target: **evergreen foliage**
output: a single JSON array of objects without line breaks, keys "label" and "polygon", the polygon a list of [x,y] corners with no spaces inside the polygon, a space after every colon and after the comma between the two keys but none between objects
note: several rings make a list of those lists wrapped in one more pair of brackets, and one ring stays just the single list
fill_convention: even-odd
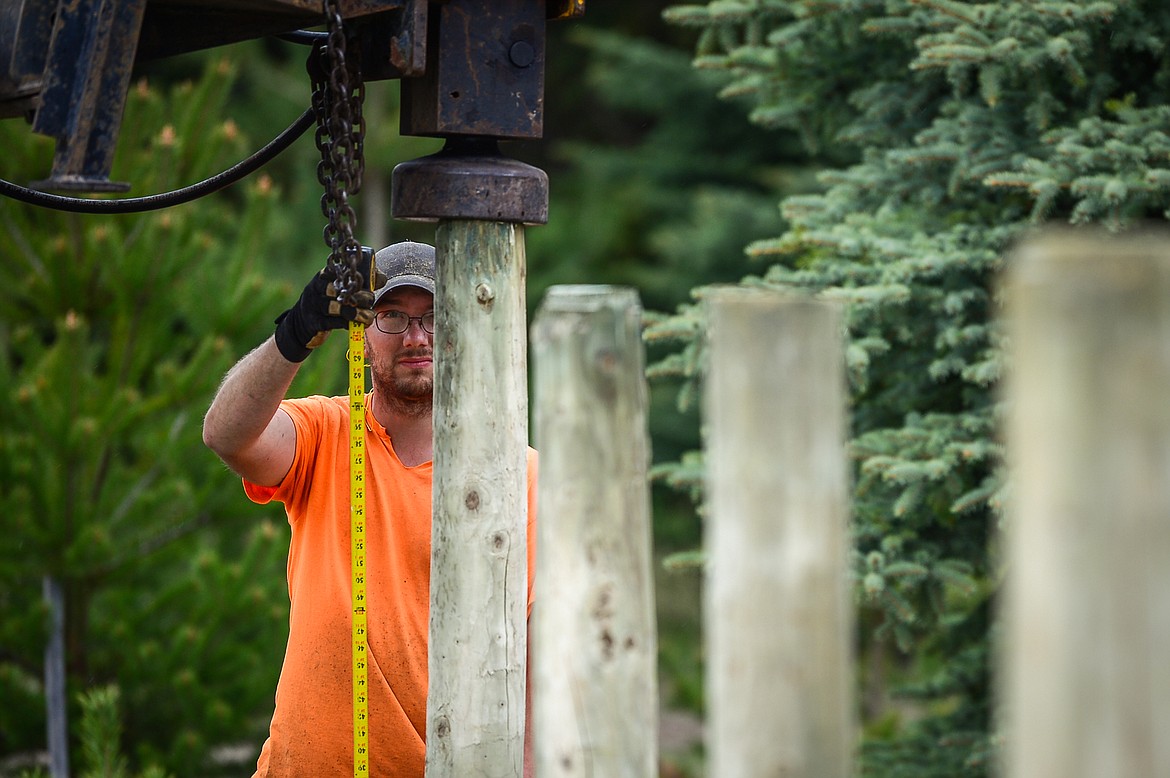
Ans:
[{"label": "evergreen foliage", "polygon": [[[1170,8],[1152,0],[1116,0],[1112,2],[904,0],[718,0],[668,9],[668,19],[698,31],[695,66],[723,74],[721,94],[750,101],[753,122],[799,133],[811,154],[836,146],[854,150],[857,163],[823,170],[820,192],[784,198],[781,208],[788,227],[776,237],[749,242],[746,253],[772,264],[743,284],[775,288],[798,287],[847,304],[847,364],[852,390],[857,594],[864,624],[877,623],[876,632],[861,636],[869,649],[889,640],[918,664],[912,693],[923,702],[924,721],[870,738],[862,760],[866,776],[974,776],[988,773],[993,746],[988,690],[989,608],[998,577],[993,539],[1004,488],[996,429],[1003,343],[995,322],[995,281],[1008,246],[1034,225],[1047,220],[1103,224],[1115,230],[1170,214],[1167,93]],[[677,350],[652,370],[696,381],[702,376],[703,288],[698,288],[695,302],[650,328],[649,340],[676,342]],[[701,497],[701,461],[694,454],[668,470],[667,478]]]},{"label": "evergreen foliage", "polygon": [[[196,204],[142,215],[88,216],[47,211],[9,202],[0,209],[0,270],[8,281],[0,292],[0,503],[5,522],[0,551],[0,755],[44,750],[45,724],[42,660],[49,629],[40,584],[47,575],[60,582],[65,593],[69,698],[99,703],[86,689],[115,685],[120,689],[130,760],[161,765],[178,776],[213,774],[207,760],[210,746],[259,736],[279,666],[288,607],[283,582],[286,543],[283,523],[238,526],[225,523],[242,502],[237,481],[201,444],[201,417],[221,376],[236,358],[270,332],[272,312],[292,294],[287,285],[269,283],[261,263],[289,250],[279,237],[297,217],[279,204],[279,190],[263,175]],[[142,80],[131,91],[113,172],[143,193],[166,191],[217,172],[253,149],[222,110],[236,74],[228,63],[213,58],[199,78],[161,92]],[[51,144],[12,121],[0,124],[7,154],[5,178],[36,179],[48,171]],[[87,761],[100,774],[121,774],[134,765],[97,766],[109,760],[95,752]],[[71,706],[73,763],[79,765],[78,708]],[[91,731],[84,738],[86,749],[113,747]]]},{"label": "evergreen foliage", "polygon": [[[128,761],[120,752],[122,728],[120,718],[120,692],[116,686],[93,688],[81,696],[80,705],[81,712],[80,737],[83,762],[87,768],[81,774],[82,778],[131,778]],[[166,773],[156,766],[150,766],[141,773],[141,778],[165,778]]]},{"label": "evergreen foliage", "polygon": [[[156,765],[150,765],[137,774],[130,771],[128,759],[121,753],[122,734],[120,692],[117,686],[94,688],[80,695],[79,702],[80,715],[79,732],[81,762],[82,770],[78,773],[83,778],[132,778],[136,775],[140,778],[169,778],[168,773]],[[49,778],[49,774],[41,769],[21,772],[21,778]]]}]

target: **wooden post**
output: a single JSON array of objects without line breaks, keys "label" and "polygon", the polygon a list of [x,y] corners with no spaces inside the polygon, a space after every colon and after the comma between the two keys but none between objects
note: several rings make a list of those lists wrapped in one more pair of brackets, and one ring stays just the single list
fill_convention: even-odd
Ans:
[{"label": "wooden post", "polygon": [[525,692],[527,575],[526,538],[527,500],[526,457],[527,433],[527,388],[523,226],[501,222],[453,220],[440,222],[436,230],[437,269],[436,298],[433,513],[426,775],[430,778],[521,776]]},{"label": "wooden post", "polygon": [[1170,243],[1165,233],[1120,239],[1072,231],[1048,234],[1025,245],[1014,258],[1007,286],[1010,359],[1007,439],[1013,491],[1007,522],[1006,644],[1001,690],[1006,716],[1007,776],[1019,778],[1144,778],[1170,775],[1170,460]]},{"label": "wooden post", "polygon": [[707,426],[708,517],[704,631],[707,651],[708,774],[722,778],[843,778],[851,773],[855,745],[851,637],[854,622],[847,573],[848,523],[845,436],[844,363],[840,315],[834,306],[798,297],[786,297],[753,290],[726,290],[711,297],[709,371],[703,402]]},{"label": "wooden post", "polygon": [[536,445],[540,452],[537,599],[533,614],[535,762],[539,778],[602,776],[609,778],[651,778],[657,775],[656,637],[647,477],[649,453],[639,299],[633,290],[607,287],[571,286],[549,289],[533,328]]}]

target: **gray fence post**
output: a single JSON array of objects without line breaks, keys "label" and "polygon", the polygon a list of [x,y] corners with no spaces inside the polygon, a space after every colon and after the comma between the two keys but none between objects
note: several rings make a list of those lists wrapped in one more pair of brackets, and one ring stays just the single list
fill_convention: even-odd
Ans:
[{"label": "gray fence post", "polygon": [[639,300],[633,290],[609,287],[567,286],[550,288],[537,315],[532,333],[536,446],[540,453],[536,599],[532,618],[534,675],[533,683],[536,766],[539,778],[598,776],[609,778],[652,778],[657,775],[656,637],[647,477],[649,454]]},{"label": "gray fence post", "polygon": [[1006,648],[1000,690],[1005,709],[1006,775],[1015,778],[1145,778],[1170,775],[1170,323],[1170,237],[1164,233],[1122,238],[1072,231],[1040,236],[1016,252],[1007,285],[1010,358],[1007,438],[1013,492],[1007,520]]},{"label": "gray fence post", "polygon": [[845,384],[841,321],[837,308],[822,302],[749,290],[727,290],[712,296],[709,370],[704,398],[707,433],[708,508],[704,630],[707,650],[708,774],[720,778],[843,778],[851,773],[855,746],[851,646],[854,620],[847,576],[848,508],[845,438]]}]

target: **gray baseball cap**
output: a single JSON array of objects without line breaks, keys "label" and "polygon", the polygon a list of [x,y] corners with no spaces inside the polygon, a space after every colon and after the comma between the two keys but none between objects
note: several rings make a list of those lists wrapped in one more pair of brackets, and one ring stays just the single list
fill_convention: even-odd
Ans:
[{"label": "gray baseball cap", "polygon": [[391,290],[403,286],[416,286],[434,294],[435,290],[435,249],[431,245],[409,241],[404,241],[384,247],[375,253],[376,268],[389,279],[375,291],[374,306],[376,306],[382,297]]}]

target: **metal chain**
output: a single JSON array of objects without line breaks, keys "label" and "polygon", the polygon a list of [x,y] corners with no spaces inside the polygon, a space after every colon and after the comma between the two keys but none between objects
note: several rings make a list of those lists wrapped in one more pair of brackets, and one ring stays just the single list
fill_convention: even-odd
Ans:
[{"label": "metal chain", "polygon": [[362,288],[362,276],[359,270],[361,244],[355,237],[357,218],[348,198],[360,191],[364,169],[364,142],[365,124],[362,112],[364,90],[359,59],[347,60],[347,41],[337,0],[324,0],[324,11],[328,24],[326,44],[310,56],[308,68],[313,85],[312,106],[317,119],[316,144],[322,156],[316,172],[324,191],[321,201],[322,214],[328,219],[322,237],[331,251],[326,265],[335,273],[334,284],[339,300],[349,303],[351,295]]}]

